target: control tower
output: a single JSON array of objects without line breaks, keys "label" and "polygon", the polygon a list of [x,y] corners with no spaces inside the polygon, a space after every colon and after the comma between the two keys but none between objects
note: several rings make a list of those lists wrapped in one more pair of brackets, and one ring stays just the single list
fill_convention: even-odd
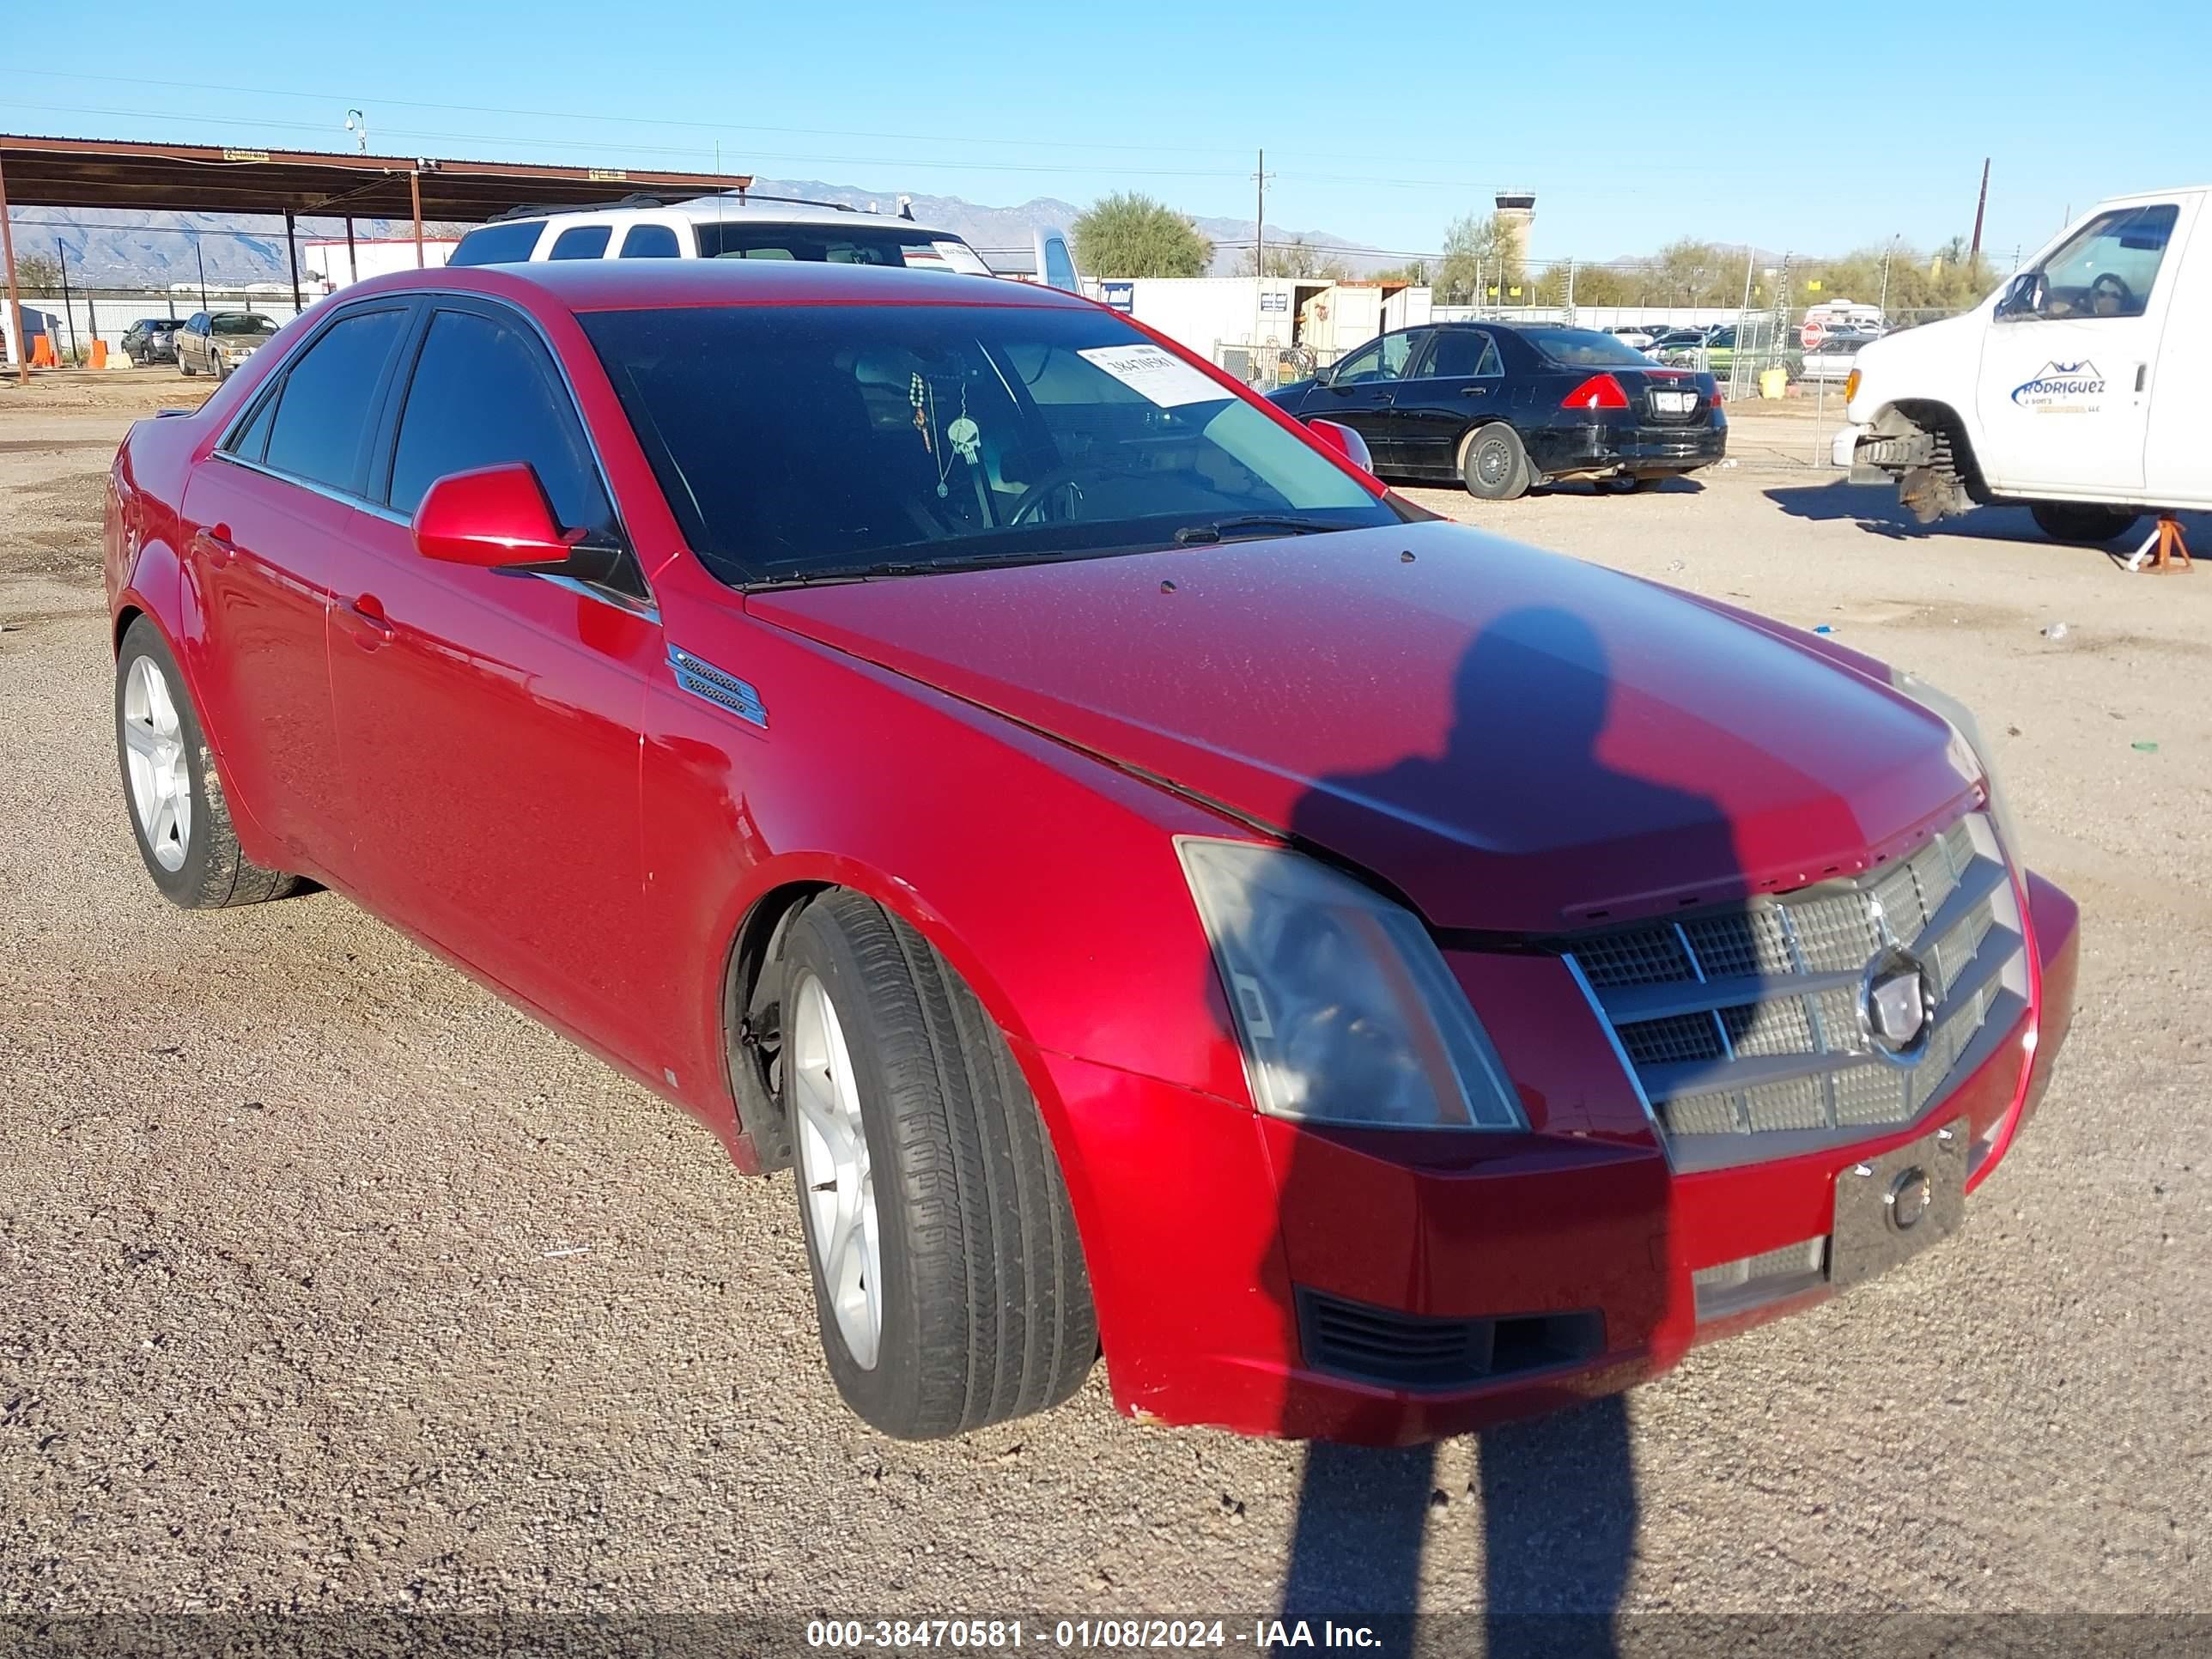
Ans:
[{"label": "control tower", "polygon": [[1514,265],[1525,269],[1528,248],[1533,228],[1536,195],[1529,191],[1500,190],[1495,196],[1496,216],[1501,228],[1511,240],[1510,258]]}]

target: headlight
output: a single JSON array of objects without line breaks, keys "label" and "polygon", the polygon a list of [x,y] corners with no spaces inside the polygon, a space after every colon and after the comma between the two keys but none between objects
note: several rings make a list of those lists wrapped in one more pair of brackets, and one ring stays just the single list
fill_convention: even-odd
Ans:
[{"label": "headlight", "polygon": [[1954,761],[1970,776],[1978,774],[2006,857],[2017,862],[2021,855],[2021,848],[2008,800],[1991,762],[1990,750],[1971,710],[1962,702],[1904,669],[1891,668],[1893,688],[1945,720],[1954,730]]},{"label": "headlight", "polygon": [[1234,1011],[1254,1100],[1262,1113],[1303,1122],[1388,1127],[1514,1130],[1526,1126],[1502,1066],[1425,928],[1413,915],[1340,873],[1293,851],[1246,842],[1183,836],[1177,849]]}]

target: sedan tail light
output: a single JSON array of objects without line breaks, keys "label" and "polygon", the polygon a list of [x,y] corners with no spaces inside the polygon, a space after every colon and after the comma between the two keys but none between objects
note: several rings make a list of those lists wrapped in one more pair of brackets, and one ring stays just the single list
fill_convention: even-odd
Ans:
[{"label": "sedan tail light", "polygon": [[1592,376],[1579,385],[1562,400],[1561,408],[1599,410],[1603,409],[1626,409],[1630,402],[1620,382],[1610,373],[1601,373]]}]

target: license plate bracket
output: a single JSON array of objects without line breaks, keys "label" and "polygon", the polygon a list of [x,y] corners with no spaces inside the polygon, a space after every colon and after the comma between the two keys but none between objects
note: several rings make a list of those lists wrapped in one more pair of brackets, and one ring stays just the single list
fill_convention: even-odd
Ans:
[{"label": "license plate bracket", "polygon": [[1695,407],[1696,395],[1693,392],[1676,390],[1656,390],[1651,394],[1653,410],[1658,414],[1686,415]]},{"label": "license plate bracket", "polygon": [[1841,1291],[1879,1275],[1960,1230],[1965,1216],[1964,1190],[1970,1139],[1968,1121],[1963,1118],[1877,1158],[1847,1165],[1836,1175],[1829,1273],[1832,1287]]}]

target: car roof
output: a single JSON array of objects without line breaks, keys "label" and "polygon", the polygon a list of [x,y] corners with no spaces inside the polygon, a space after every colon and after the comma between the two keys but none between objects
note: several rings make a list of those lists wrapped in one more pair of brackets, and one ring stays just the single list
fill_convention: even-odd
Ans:
[{"label": "car roof", "polygon": [[730,191],[653,206],[610,204],[607,208],[560,210],[500,219],[494,223],[615,223],[671,216],[705,222],[754,222],[764,224],[839,224],[853,227],[871,226],[951,240],[961,240],[955,232],[933,228],[910,219],[838,205],[746,197]]},{"label": "car roof", "polygon": [[677,260],[580,259],[436,268],[374,276],[345,289],[347,298],[381,292],[481,293],[526,301],[534,295],[570,312],[748,305],[960,305],[1097,309],[1096,302],[1056,289],[1000,278],[927,270],[801,261],[714,258]]}]

